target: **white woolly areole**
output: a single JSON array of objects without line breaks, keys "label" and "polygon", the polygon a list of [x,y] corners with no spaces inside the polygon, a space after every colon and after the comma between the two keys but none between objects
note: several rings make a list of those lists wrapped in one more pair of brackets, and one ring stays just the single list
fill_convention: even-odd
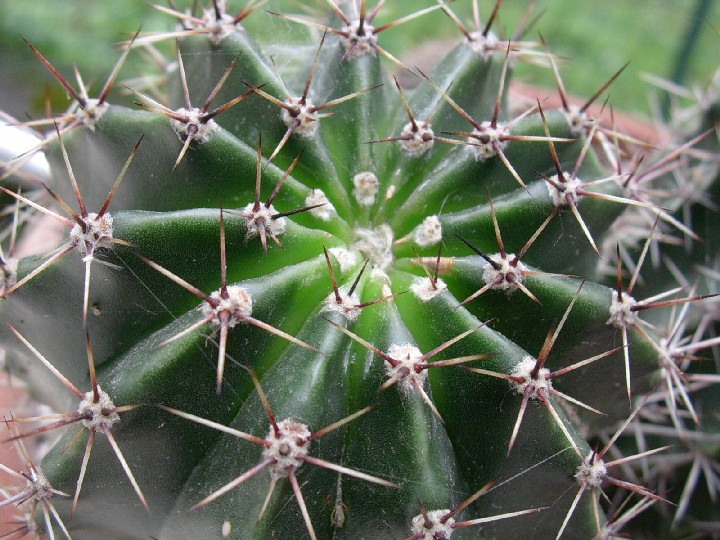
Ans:
[{"label": "white woolly areole", "polygon": [[497,155],[498,150],[503,150],[507,145],[507,140],[502,140],[509,135],[509,131],[506,125],[499,123],[493,128],[490,121],[485,121],[480,124],[480,129],[474,128],[467,140],[470,144],[470,148],[476,160],[481,162]]},{"label": "white woolly areole", "polygon": [[391,294],[391,292],[387,292],[388,286],[391,282],[389,275],[381,268],[377,267],[373,267],[370,273],[370,281],[383,282],[383,296],[387,296]]},{"label": "white woolly areole", "polygon": [[507,254],[504,258],[500,252],[489,256],[491,260],[500,266],[500,269],[495,269],[492,264],[488,263],[483,267],[483,272],[482,279],[486,284],[495,283],[491,288],[494,290],[501,290],[510,293],[516,291],[518,287],[518,283],[522,283],[523,279],[523,272],[527,272],[527,267],[519,261],[514,266],[509,263],[515,259],[515,254]]},{"label": "white woolly areole", "polygon": [[362,309],[357,306],[360,304],[360,300],[356,292],[351,295],[347,295],[343,290],[343,288],[339,288],[338,293],[340,297],[340,302],[338,302],[334,292],[332,292],[325,298],[321,312],[328,312],[337,313],[341,315],[350,322],[357,320]]},{"label": "white woolly areole", "polygon": [[15,285],[17,281],[17,269],[19,260],[14,258],[0,258],[1,263],[0,266],[0,295],[5,293],[5,291]]},{"label": "white woolly areole", "polygon": [[340,40],[341,45],[345,48],[345,57],[352,58],[357,58],[368,54],[374,56],[376,53],[376,49],[378,41],[376,36],[373,32],[373,27],[365,21],[362,29],[362,33],[359,33],[360,25],[360,21],[358,20],[343,26],[340,32],[343,34]]},{"label": "white woolly areole", "polygon": [[428,277],[420,278],[419,277],[415,279],[410,287],[411,291],[417,298],[423,302],[428,302],[447,289],[447,285],[440,279],[436,280],[434,286],[432,281]]},{"label": "white woolly areole", "polygon": [[70,239],[77,250],[83,257],[93,257],[95,250],[101,248],[109,248],[112,246],[113,232],[113,218],[108,212],[99,217],[97,213],[89,213],[83,221],[85,225],[85,232],[77,222],[70,231]]},{"label": "white woolly areole", "polygon": [[285,419],[277,424],[279,435],[271,426],[265,439],[271,445],[264,448],[262,452],[263,459],[274,459],[275,463],[269,464],[268,469],[273,479],[277,480],[288,476],[288,469],[297,470],[303,463],[303,459],[308,453],[308,439],[311,434],[306,425],[290,419]]},{"label": "white woolly areole", "polygon": [[580,486],[600,487],[602,483],[607,475],[607,470],[603,460],[598,458],[591,453],[581,465],[579,465],[574,476]]},{"label": "white woolly areole", "polygon": [[494,51],[498,50],[500,41],[495,34],[491,32],[487,32],[487,35],[483,35],[483,32],[479,31],[474,31],[467,36],[466,41],[472,50],[481,55],[486,60],[492,55]]},{"label": "white woolly areole", "polygon": [[422,223],[415,228],[412,233],[412,239],[419,247],[426,247],[438,244],[442,238],[442,226],[437,215],[432,215],[425,218]]},{"label": "white woolly areole", "polygon": [[319,117],[316,112],[310,111],[315,106],[307,99],[304,104],[300,104],[301,98],[297,97],[289,97],[285,102],[291,109],[282,108],[281,113],[281,117],[286,126],[290,127],[294,126],[294,133],[303,138],[312,138],[316,133],[319,126]]},{"label": "white woolly areole", "polygon": [[209,41],[217,46],[223,39],[237,30],[243,30],[242,26],[238,23],[234,23],[234,17],[227,13],[222,13],[218,20],[214,8],[203,9],[202,20],[202,24],[192,25],[196,29],[205,30],[202,33],[206,34]]},{"label": "white woolly areole", "polygon": [[355,239],[352,245],[353,248],[359,251],[368,258],[373,265],[383,270],[388,268],[392,263],[394,259],[392,251],[393,242],[394,238],[392,228],[387,224],[383,224],[374,229],[359,228],[355,229]]},{"label": "white woolly areole", "polygon": [[415,129],[412,123],[408,122],[403,128],[401,134],[402,139],[398,140],[398,144],[405,153],[412,157],[419,157],[428,152],[433,147],[434,141],[434,133],[431,128],[430,123],[426,122],[420,123],[416,122]]},{"label": "white woolly areole", "polygon": [[[238,310],[243,316],[249,316],[252,314],[253,304],[252,298],[246,289],[237,285],[229,285],[227,289],[228,298],[223,298],[220,290],[215,291],[210,294],[211,299],[218,301],[217,306],[213,308],[211,304],[207,302],[203,302],[201,306],[202,313],[205,318],[213,314],[213,318],[209,321],[212,326],[219,326],[221,322],[219,317],[220,313],[226,312],[232,315]],[[239,321],[238,317],[232,316],[228,322],[228,328],[233,328]]]},{"label": "white woolly areole", "polygon": [[626,328],[636,323],[637,319],[637,315],[630,309],[638,303],[633,297],[624,292],[621,293],[621,300],[618,300],[617,291],[611,291],[610,317],[605,323],[620,329]]},{"label": "white woolly areole", "polygon": [[413,518],[411,528],[412,537],[418,540],[448,540],[451,536],[453,532],[452,525],[456,522],[452,517],[448,518],[444,523],[440,521],[444,516],[451,512],[448,508],[426,512],[427,519],[421,513]]},{"label": "white woolly areole", "polygon": [[31,494],[31,498],[37,501],[46,501],[50,499],[54,496],[53,489],[44,472],[40,467],[31,467],[24,476],[26,477],[26,488]]},{"label": "white woolly areole", "polygon": [[115,407],[111,399],[108,394],[99,387],[97,388],[99,399],[95,403],[93,390],[85,393],[84,397],[80,402],[78,409],[78,413],[84,417],[81,422],[85,428],[93,431],[100,430],[102,431],[110,429],[114,424],[120,420],[119,414],[115,413]]},{"label": "white woolly areole", "polygon": [[276,219],[271,218],[278,213],[271,204],[268,208],[262,203],[257,211],[255,209],[255,203],[249,203],[243,210],[241,215],[246,221],[246,239],[252,238],[259,235],[261,227],[270,237],[277,237],[285,233],[286,217],[280,217]]},{"label": "white woolly areole", "polygon": [[586,111],[581,110],[581,108],[576,105],[569,105],[568,110],[563,109],[562,112],[566,119],[571,132],[574,135],[578,135],[582,133],[586,130],[591,129],[595,122],[595,120],[587,115]]},{"label": "white woolly areole", "polygon": [[357,259],[356,254],[346,249],[339,247],[335,247],[328,250],[330,254],[332,254],[338,263],[343,274],[356,265]]},{"label": "white woolly areole", "polygon": [[330,212],[335,210],[334,206],[329,201],[323,191],[319,189],[312,189],[305,199],[305,206],[307,207],[321,205],[308,211],[312,216],[324,221],[328,221],[330,218]]},{"label": "white woolly areole", "polygon": [[387,352],[387,355],[399,363],[394,367],[386,362],[386,373],[389,378],[394,377],[398,378],[398,386],[401,392],[407,395],[415,389],[415,383],[422,386],[427,376],[427,369],[415,369],[424,362],[421,351],[415,346],[409,344],[397,345],[393,344]]},{"label": "white woolly areole", "polygon": [[362,206],[371,206],[375,202],[378,190],[378,178],[373,172],[362,172],[357,174],[353,178],[353,184],[354,186],[353,193],[358,203]]},{"label": "white woolly areole", "polygon": [[537,378],[533,378],[531,374],[535,367],[537,360],[531,356],[526,356],[515,368],[511,374],[512,377],[523,378],[522,382],[509,381],[511,385],[517,394],[525,395],[528,388],[530,389],[529,397],[532,399],[540,399],[538,392],[542,390],[546,396],[551,388],[552,390],[552,381],[546,378],[550,373],[549,369],[545,368],[541,368],[538,373]]},{"label": "white woolly areole", "polygon": [[85,106],[80,108],[77,112],[79,119],[84,126],[94,132],[96,124],[110,105],[106,102],[101,102],[97,99],[86,99]]},{"label": "white woolly areole", "polygon": [[[576,178],[572,178],[569,172],[564,172],[563,175],[566,180],[562,181],[557,174],[549,178],[553,183],[546,181],[545,183],[553,203],[556,207],[559,206],[568,205],[567,195],[569,194],[572,202],[576,204],[582,197],[577,191],[584,183]],[[557,189],[556,185],[562,186],[562,189]]]},{"label": "white woolly areole", "polygon": [[187,109],[183,108],[179,108],[174,113],[184,118],[183,121],[172,119],[171,124],[177,135],[184,142],[188,136],[198,142],[205,142],[209,140],[210,136],[218,130],[218,125],[213,119],[202,121],[202,117],[206,114],[198,108]]}]

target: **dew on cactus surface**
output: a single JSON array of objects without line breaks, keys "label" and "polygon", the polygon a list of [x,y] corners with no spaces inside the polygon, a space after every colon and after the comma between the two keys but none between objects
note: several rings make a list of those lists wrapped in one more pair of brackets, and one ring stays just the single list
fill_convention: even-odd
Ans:
[{"label": "dew on cactus surface", "polygon": [[[24,463],[25,471],[15,471],[0,463],[0,470],[23,484],[22,487],[10,487],[4,500],[0,502],[0,508],[11,505],[21,506],[28,503],[30,507],[27,515],[19,522],[20,527],[9,533],[10,537],[17,535],[19,537],[30,533],[37,532],[35,526],[36,521],[41,519],[37,511],[39,506],[41,511],[46,533],[52,539],[54,535],[53,520],[57,525],[66,539],[72,539],[53,501],[54,497],[71,497],[68,494],[53,488],[42,469],[34,464],[27,449],[17,433],[17,429],[9,422],[13,419],[4,419],[12,436],[16,451]],[[5,491],[0,488],[0,493]]]},{"label": "dew on cactus surface", "polygon": [[1,298],[9,295],[75,249],[80,254],[85,265],[85,273],[82,316],[84,325],[87,317],[90,282],[91,264],[96,258],[96,251],[111,250],[114,244],[125,245],[124,241],[113,236],[113,219],[107,210],[129,167],[142,141],[142,137],[135,145],[112,186],[100,210],[96,213],[88,212],[79,189],[60,131],[59,126],[55,123],[55,131],[61,148],[64,161],[79,211],[75,212],[46,185],[41,182],[47,192],[63,210],[68,217],[63,216],[25,197],[0,186],[0,190],[31,207],[49,216],[70,228],[69,240],[34,270],[8,288],[3,291]]},{"label": "dew on cactus surface", "polygon": [[86,334],[86,351],[92,389],[85,393],[81,391],[56,369],[54,365],[47,359],[12,326],[7,325],[14,335],[29,349],[36,358],[42,362],[63,385],[80,400],[77,411],[69,413],[48,416],[10,419],[9,422],[20,423],[53,420],[55,421],[25,433],[19,433],[13,438],[17,439],[31,436],[79,422],[89,432],[73,499],[70,515],[74,513],[79,497],[96,435],[99,432],[105,435],[142,505],[149,510],[148,504],[111,431],[112,427],[120,420],[119,414],[135,409],[138,405],[115,406],[108,394],[98,386],[89,334]]},{"label": "dew on cactus surface", "polygon": [[278,481],[287,478],[290,483],[311,540],[317,537],[295,472],[304,464],[307,463],[389,488],[400,488],[396,484],[368,474],[312,456],[310,452],[310,443],[368,413],[373,409],[375,405],[365,407],[335,422],[315,431],[311,432],[306,424],[289,418],[277,422],[267,398],[254,372],[250,369],[250,374],[257,393],[270,424],[266,437],[262,438],[230,428],[190,414],[164,406],[159,406],[163,410],[204,426],[209,427],[253,443],[263,447],[259,464],[245,472],[226,485],[215,491],[193,506],[190,510],[196,510],[202,508],[226,493],[236,488],[255,475],[267,469],[271,477],[271,483],[258,517],[257,522],[262,519]]}]

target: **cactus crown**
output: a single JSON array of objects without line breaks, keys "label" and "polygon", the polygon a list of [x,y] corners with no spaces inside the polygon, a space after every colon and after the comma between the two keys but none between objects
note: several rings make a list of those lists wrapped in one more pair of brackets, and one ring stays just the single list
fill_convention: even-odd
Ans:
[{"label": "cactus crown", "polygon": [[[53,179],[21,194],[10,182],[0,189],[21,207],[44,214],[71,229],[65,243],[48,257],[23,259],[17,264],[0,253],[7,358],[59,413],[50,417],[5,419],[28,468],[2,496],[29,513],[22,531],[36,531],[36,519],[47,535],[183,538],[452,538],[484,534],[500,537],[612,537],[643,510],[668,503],[653,480],[610,467],[660,455],[666,446],[654,439],[638,450],[621,436],[632,421],[636,434],[669,422],[682,438],[700,420],[689,393],[687,356],[712,345],[716,317],[690,323],[685,315],[711,300],[712,287],[686,291],[713,256],[716,241],[697,249],[698,235],[667,204],[667,192],[690,181],[677,172],[683,167],[703,167],[715,178],[717,162],[692,149],[710,139],[706,133],[676,145],[653,165],[627,170],[628,155],[646,148],[602,121],[593,105],[622,69],[583,106],[570,105],[553,56],[539,43],[522,41],[523,27],[507,40],[491,30],[501,6],[498,0],[482,25],[476,1],[470,25],[443,1],[392,20],[392,4],[326,0],[327,12],[315,19],[259,10],[267,2],[250,0],[235,13],[218,0],[198,10],[153,6],[175,18],[176,28],[168,33],[137,34],[128,42],[97,99],[73,87],[38,49],[27,45],[75,100],[69,112],[46,121],[55,127],[40,144],[53,167]],[[429,16],[448,16],[463,36],[430,73],[406,66],[382,46],[383,33]],[[134,105],[108,98],[127,55],[161,46],[176,37],[178,51],[166,66],[168,95],[138,85],[129,89]],[[518,108],[507,92],[514,63],[533,58],[546,65],[557,77],[562,106],[554,111],[540,100]],[[310,45],[279,54],[253,40],[251,28],[266,25],[273,32],[299,26]],[[33,464],[21,441],[69,423],[85,429],[70,428],[42,460],[43,471]],[[660,229],[694,247],[690,258],[664,245],[668,268],[642,266]],[[631,246],[618,222],[642,221],[645,237]],[[658,418],[653,398],[633,402],[659,386],[671,412]],[[695,205],[703,227],[717,219],[711,208]],[[630,284],[623,289],[623,260],[634,265]],[[614,505],[629,495],[635,503],[622,514]],[[616,273],[602,276],[609,251]],[[716,183],[704,184],[711,201]],[[23,157],[8,169],[17,175]]]}]

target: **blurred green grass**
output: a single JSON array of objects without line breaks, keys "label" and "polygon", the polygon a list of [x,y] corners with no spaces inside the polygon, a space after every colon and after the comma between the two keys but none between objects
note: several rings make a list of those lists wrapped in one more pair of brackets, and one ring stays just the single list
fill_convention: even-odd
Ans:
[{"label": "blurred green grass", "polygon": [[[543,14],[527,38],[536,39],[541,32],[553,52],[567,59],[560,68],[568,92],[581,96],[590,96],[627,61],[631,63],[611,89],[611,102],[615,109],[650,115],[649,93],[658,92],[641,80],[639,75],[647,73],[666,78],[670,75],[698,0],[539,0],[534,12]],[[169,18],[140,0],[0,0],[0,108],[17,116],[41,114],[46,88],[60,95],[58,86],[26,47],[20,36],[24,36],[41,50],[66,77],[72,77],[71,65],[76,64],[87,80],[103,81],[118,55],[114,45],[141,27],[143,32],[172,28]],[[400,58],[406,58],[416,46],[429,40],[455,42],[461,36],[448,17],[436,12],[381,33],[381,45]],[[717,68],[720,49],[720,12],[713,4],[707,20],[701,22],[699,40],[688,65],[686,83],[706,84]],[[505,35],[512,34],[527,5],[527,0],[505,0],[493,29]],[[384,6],[376,22],[381,25],[405,14],[434,4],[433,0],[396,0]],[[326,7],[324,1],[272,0],[263,8],[291,14]],[[553,79],[548,71],[520,65],[517,71],[519,80],[553,88]],[[248,19],[248,25],[264,40],[268,39],[268,14],[258,12]],[[471,25],[471,0],[455,0],[450,6],[467,25]],[[481,17],[486,20],[494,4],[494,0],[479,0]],[[229,10],[242,8],[246,0],[228,0]],[[132,60],[122,74],[123,79],[133,73]],[[269,26],[281,32],[291,32],[286,25]]]}]

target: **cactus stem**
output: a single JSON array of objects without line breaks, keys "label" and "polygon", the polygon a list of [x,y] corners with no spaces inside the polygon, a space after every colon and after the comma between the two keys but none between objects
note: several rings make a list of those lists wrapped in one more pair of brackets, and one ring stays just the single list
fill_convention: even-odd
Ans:
[{"label": "cactus stem", "polygon": [[504,77],[508,59],[507,54],[503,66],[503,72],[491,120],[479,122],[474,119],[431,79],[421,71],[420,75],[436,89],[450,106],[466,121],[472,126],[473,131],[443,131],[442,134],[464,137],[467,141],[460,141],[452,139],[442,139],[442,142],[448,142],[454,144],[462,144],[470,147],[477,161],[481,161],[498,156],[506,168],[520,185],[527,191],[527,187],[503,152],[509,141],[527,141],[569,142],[573,139],[553,137],[547,131],[545,136],[510,135],[510,128],[516,123],[536,110],[535,106],[530,108],[509,122],[497,122],[504,83]]},{"label": "cactus stem", "polygon": [[213,118],[226,111],[249,96],[254,92],[248,91],[239,95],[226,103],[208,112],[208,108],[235,66],[237,61],[237,57],[232,61],[215,86],[202,106],[198,108],[192,106],[190,99],[184,67],[179,46],[177,45],[177,58],[180,77],[186,107],[173,110],[157,102],[151,98],[126,86],[126,88],[141,99],[144,103],[136,103],[142,109],[165,116],[171,120],[171,124],[183,144],[172,169],[177,168],[183,159],[192,141],[206,142],[218,128]]},{"label": "cactus stem", "polygon": [[30,206],[54,218],[70,228],[69,241],[54,255],[12,286],[3,290],[2,297],[10,294],[75,248],[82,256],[85,266],[85,274],[83,298],[83,325],[86,326],[89,294],[91,264],[95,257],[96,250],[111,248],[115,240],[113,236],[113,219],[107,210],[138,149],[143,137],[137,142],[123,166],[98,213],[88,213],[81,194],[57,123],[55,123],[55,129],[72,188],[79,210],[79,216],[43,182],[42,185],[48,193],[60,206],[70,219],[61,216],[20,195],[1,187],[1,190]]},{"label": "cactus stem", "polygon": [[436,140],[442,140],[435,136],[430,123],[433,116],[442,102],[438,101],[431,111],[427,116],[425,121],[419,122],[415,119],[409,106],[405,95],[396,77],[392,76],[400,96],[402,104],[409,121],[402,129],[400,135],[368,141],[369,143],[388,142],[397,142],[402,150],[409,156],[415,158],[423,155],[430,151]]},{"label": "cactus stem", "polygon": [[479,354],[432,362],[428,362],[428,360],[462,339],[479,329],[487,323],[482,323],[441,344],[427,353],[422,354],[418,348],[413,345],[407,344],[401,345],[393,344],[386,353],[346,328],[330,320],[325,319],[333,326],[387,363],[386,370],[388,377],[380,387],[380,391],[384,391],[397,383],[402,394],[407,395],[414,390],[421,396],[433,413],[440,421],[444,422],[440,414],[424,388],[424,384],[427,374],[426,369],[462,364],[488,357],[488,354]]},{"label": "cactus stem", "polygon": [[33,463],[23,442],[18,438],[16,429],[6,419],[6,424],[12,435],[17,453],[24,462],[26,471],[22,472],[15,471],[0,463],[0,470],[25,483],[25,487],[19,493],[0,502],[0,508],[15,503],[19,505],[30,501],[31,507],[27,520],[19,530],[31,532],[34,530],[34,524],[38,506],[40,506],[43,515],[45,526],[45,533],[53,540],[55,537],[52,523],[54,519],[66,539],[71,540],[70,535],[52,500],[54,496],[71,497],[67,493],[54,489],[47,479],[42,469]]},{"label": "cactus stem", "polygon": [[428,511],[420,501],[419,504],[420,514],[412,519],[412,534],[407,540],[449,540],[455,528],[468,527],[485,523],[519,516],[540,511],[540,509],[534,508],[464,521],[455,521],[452,517],[486,493],[494,482],[490,482],[451,510],[446,509],[440,510]]},{"label": "cactus stem", "polygon": [[149,266],[196,296],[204,302],[201,306],[203,318],[180,332],[162,342],[158,346],[164,346],[190,333],[208,323],[216,329],[219,328],[221,333],[219,346],[217,376],[216,380],[218,393],[220,393],[225,361],[225,348],[227,340],[227,331],[239,322],[248,323],[306,349],[320,353],[316,348],[285,332],[251,316],[253,305],[252,298],[245,288],[235,285],[228,286],[227,281],[224,219],[221,212],[220,224],[221,254],[220,274],[221,278],[221,285],[219,289],[208,295],[167,269],[139,254],[134,254]]},{"label": "cactus stem", "polygon": [[353,5],[357,19],[353,20],[344,14],[334,0],[325,0],[344,25],[341,29],[332,28],[322,24],[302,18],[271,12],[271,14],[293,22],[322,29],[339,37],[342,45],[346,49],[342,59],[355,58],[367,55],[381,54],[402,68],[412,71],[409,67],[378,44],[377,34],[383,31],[394,27],[441,8],[442,5],[425,8],[376,28],[370,25],[384,3],[384,0],[380,0],[370,12],[366,14],[366,0],[361,0],[359,12],[356,1]]},{"label": "cactus stem", "polygon": [[[571,518],[584,492],[589,490],[593,495],[592,501],[595,514],[599,515],[598,503],[596,493],[601,488],[602,482],[608,482],[616,486],[633,492],[647,498],[673,504],[669,501],[636,484],[617,479],[608,475],[607,469],[613,466],[642,458],[668,449],[670,446],[661,447],[608,462],[604,462],[602,458],[644,405],[647,400],[647,396],[618,429],[600,451],[593,450],[588,457],[582,458],[581,464],[576,468],[575,478],[579,488],[567,513],[556,538],[560,538]],[[601,527],[598,518],[597,525],[599,535],[601,532]]]},{"label": "cactus stem", "polygon": [[229,214],[239,216],[245,220],[246,226],[246,240],[259,235],[263,251],[266,256],[268,252],[267,241],[268,236],[278,247],[283,248],[282,244],[277,237],[285,232],[286,221],[284,217],[308,211],[321,207],[324,203],[299,208],[284,212],[277,212],[272,204],[279,191],[301,157],[302,153],[295,157],[276,185],[265,203],[261,204],[260,195],[262,171],[262,136],[258,138],[257,151],[255,189],[254,201],[250,203],[240,212],[225,210]]},{"label": "cactus stem", "polygon": [[[59,120],[63,124],[68,124],[67,129],[82,125],[94,132],[96,123],[107,109],[108,106],[106,102],[108,96],[133,44],[138,36],[137,31],[132,38],[128,41],[122,53],[103,86],[97,98],[89,98],[88,89],[75,67],[75,74],[80,90],[75,89],[27,39],[22,38],[34,54],[43,65],[73,98],[79,111],[72,108],[63,116],[59,118],[51,118],[35,121],[28,125],[44,125],[55,123]],[[47,144],[50,139],[46,139],[39,144],[35,150]]]},{"label": "cactus stem", "polygon": [[434,262],[434,271],[431,273],[421,257],[413,247],[416,257],[416,261],[423,269],[426,275],[425,279],[420,278],[415,280],[411,287],[412,292],[423,302],[427,302],[442,292],[447,289],[447,285],[438,277],[441,261],[442,245],[439,245],[438,254]]},{"label": "cactus stem", "polygon": [[213,0],[213,6],[209,9],[204,9],[201,17],[179,11],[172,6],[169,8],[161,5],[151,4],[152,8],[176,18],[181,29],[171,32],[150,33],[137,40],[137,45],[143,45],[153,43],[167,39],[183,37],[189,35],[205,34],[211,43],[217,45],[226,37],[235,31],[242,31],[243,29],[240,23],[267,2],[267,0],[249,0],[235,15],[227,14],[224,0]]},{"label": "cactus stem", "polygon": [[295,473],[305,462],[390,488],[399,488],[395,483],[308,455],[309,443],[371,411],[376,405],[369,406],[311,433],[307,426],[289,418],[277,423],[267,398],[253,370],[249,372],[270,425],[269,434],[263,439],[247,434],[202,418],[166,407],[159,406],[164,410],[194,422],[235,436],[262,446],[262,461],[190,508],[191,511],[199,509],[238,486],[246,480],[265,469],[270,472],[271,480],[269,490],[257,520],[261,519],[272,495],[276,482],[283,478],[288,478],[298,503],[310,536],[314,538],[314,532]]},{"label": "cactus stem", "polygon": [[552,395],[570,402],[600,415],[605,414],[600,411],[553,388],[552,379],[611,355],[623,348],[618,347],[556,370],[552,372],[548,369],[543,367],[556,340],[572,308],[578,297],[582,286],[582,282],[556,329],[551,327],[536,360],[531,356],[525,357],[515,368],[510,375],[479,368],[465,367],[464,369],[483,375],[497,377],[507,380],[516,392],[523,396],[517,419],[509,442],[508,455],[512,449],[529,399],[539,400],[543,403],[578,455],[582,457],[575,443],[548,398]]},{"label": "cactus stem", "polygon": [[287,99],[283,101],[260,88],[244,82],[250,91],[259,95],[282,109],[281,117],[287,128],[285,133],[267,160],[272,161],[295,132],[300,138],[311,138],[316,134],[321,118],[331,116],[332,113],[317,114],[321,111],[335,106],[378,88],[380,85],[373,86],[329,101],[319,105],[314,105],[307,97],[321,49],[324,43],[326,32],[322,37],[315,58],[308,75],[303,92],[299,98],[288,94]]},{"label": "cactus stem", "polygon": [[[120,407],[116,407],[107,393],[102,390],[97,383],[92,350],[88,333],[86,331],[86,352],[92,388],[89,392],[83,393],[64,376],[23,336],[11,325],[6,324],[12,332],[52,373],[70,392],[80,399],[80,403],[76,412],[42,417],[42,419],[60,419],[55,422],[16,436],[17,437],[28,437],[76,422],[80,422],[89,433],[79,475],[71,509],[71,515],[74,513],[80,493],[96,432],[99,431],[106,436],[117,458],[143,506],[149,510],[148,504],[134,476],[110,430],[119,419],[119,414],[134,409],[137,405],[128,405]],[[9,421],[26,422],[41,419],[37,418],[14,419]]]},{"label": "cactus stem", "polygon": [[[599,142],[605,156],[613,167],[620,167],[619,152],[613,152],[607,137],[611,136],[617,145],[620,140],[640,146],[649,146],[645,142],[617,132],[614,128],[614,116],[611,129],[600,126],[600,118],[603,112],[603,108],[601,108],[596,118],[590,117],[589,110],[592,105],[610,86],[625,69],[629,62],[624,65],[611,77],[581,106],[571,104],[553,55],[548,52],[547,56],[550,62],[561,103],[561,110],[572,133],[576,135],[584,134],[590,139]],[[541,35],[541,40],[547,52],[548,46]]]},{"label": "cactus stem", "polygon": [[[632,327],[646,341],[659,352],[662,365],[666,364],[667,352],[650,337],[640,325],[643,321],[637,316],[637,312],[649,309],[687,304],[718,296],[717,294],[697,295],[681,298],[662,300],[666,297],[681,291],[683,287],[672,289],[639,301],[630,296],[638,279],[648,251],[655,229],[660,218],[659,213],[645,243],[627,288],[623,291],[622,278],[622,268],[619,242],[616,246],[616,287],[611,296],[610,317],[606,323],[621,331],[624,350],[627,395],[630,401],[630,362],[628,340],[628,328]],[[669,380],[673,375],[666,373],[666,381],[669,385],[670,390],[673,386]],[[691,411],[692,405],[688,398],[684,400]],[[671,410],[674,417],[676,406],[672,405]],[[680,385],[679,390],[683,393]]]},{"label": "cactus stem", "polygon": [[[598,120],[588,117],[588,112],[593,103],[604,93],[628,66],[629,62],[625,64],[613,75],[581,106],[574,106],[570,104],[568,94],[561,79],[557,65],[552,54],[547,54],[549,59],[558,92],[561,102],[563,112],[568,122],[569,127],[574,134],[586,133],[591,140],[594,136],[598,125]],[[598,116],[602,116],[602,107],[600,111]],[[543,39],[543,43],[547,49],[547,45]]]},{"label": "cactus stem", "polygon": [[480,296],[489,290],[500,290],[511,293],[519,289],[534,302],[540,303],[536,297],[523,283],[524,276],[531,274],[527,267],[519,261],[557,213],[557,207],[540,226],[517,254],[506,254],[492,200],[488,192],[488,200],[499,252],[493,255],[485,254],[460,236],[455,235],[475,252],[488,262],[484,269],[482,278],[485,283],[481,288],[458,304],[462,306]]}]

